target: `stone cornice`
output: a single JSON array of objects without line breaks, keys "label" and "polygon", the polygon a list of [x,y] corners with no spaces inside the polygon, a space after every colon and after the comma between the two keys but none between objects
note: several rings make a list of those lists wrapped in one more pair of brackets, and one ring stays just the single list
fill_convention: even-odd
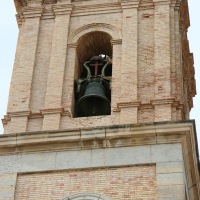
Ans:
[{"label": "stone cornice", "polygon": [[[188,137],[195,137],[193,121],[180,121],[178,122],[169,122],[149,123],[145,124],[125,125],[118,125],[102,127],[98,127],[83,129],[57,130],[59,131],[46,131],[28,132],[12,134],[8,134],[0,135],[0,154],[7,154],[19,152],[40,151],[46,151],[59,150],[58,144],[54,150],[54,143],[66,144],[65,147],[67,149],[81,149],[88,148],[86,149],[94,148],[92,141],[100,141],[98,148],[114,147],[129,146],[150,144],[169,143],[173,143],[175,142],[180,143],[183,141],[183,137],[187,136]],[[113,141],[117,139],[123,141],[126,137],[126,143],[121,142],[117,144]],[[19,147],[22,146],[27,146],[26,150],[20,150]],[[87,147],[85,146],[84,141],[90,141],[87,145]],[[196,144],[190,144],[197,150]],[[196,141],[192,139],[187,142]],[[73,141],[73,146],[69,145]],[[138,137],[137,141],[133,140]],[[62,145],[59,146],[63,149]],[[131,140],[127,140],[128,137]]]},{"label": "stone cornice", "polygon": [[75,7],[72,13],[72,16],[89,15],[95,14],[110,13],[117,12],[121,12],[121,7],[120,3],[116,2],[112,3],[103,3],[88,5],[80,5],[75,3],[74,5]]},{"label": "stone cornice", "polygon": [[15,5],[16,9],[16,10],[18,13],[22,11],[21,10],[27,6],[36,7],[43,5],[53,4],[57,3],[57,0],[14,0]]}]

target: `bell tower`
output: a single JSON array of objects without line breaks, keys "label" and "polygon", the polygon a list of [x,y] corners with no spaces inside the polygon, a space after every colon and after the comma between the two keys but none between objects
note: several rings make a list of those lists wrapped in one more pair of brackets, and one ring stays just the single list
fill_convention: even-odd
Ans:
[{"label": "bell tower", "polygon": [[200,199],[200,193],[198,149],[194,121],[189,120],[189,112],[193,105],[192,100],[196,93],[193,62],[193,56],[190,52],[187,36],[187,30],[189,26],[188,0],[33,0],[14,0],[17,12],[17,21],[19,29],[19,34],[10,89],[7,112],[3,120],[4,134],[0,138],[0,174],[4,179],[0,183],[0,199],[29,200],[39,198],[43,200],[51,199],[58,200],[100,199],[111,200],[154,199],[195,200]]}]

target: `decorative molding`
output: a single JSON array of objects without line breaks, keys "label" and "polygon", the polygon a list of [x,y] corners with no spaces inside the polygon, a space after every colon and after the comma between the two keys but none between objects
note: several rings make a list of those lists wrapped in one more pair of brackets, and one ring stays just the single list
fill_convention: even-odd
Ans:
[{"label": "decorative molding", "polygon": [[135,101],[131,102],[123,102],[117,103],[117,106],[119,109],[124,108],[135,107],[139,107],[141,103],[140,101]]},{"label": "decorative molding", "polygon": [[67,47],[72,48],[77,48],[77,45],[79,44],[75,43],[70,43],[72,44],[68,44]]},{"label": "decorative molding", "polygon": [[113,45],[122,44],[122,39],[114,39],[116,40],[111,40],[111,44]]},{"label": "decorative molding", "polygon": [[4,115],[4,118],[0,120],[2,120],[2,124],[5,125],[9,122],[8,121],[12,120],[11,119],[9,115]]},{"label": "decorative molding", "polygon": [[11,118],[14,117],[24,117],[25,116],[30,117],[31,115],[31,111],[18,111],[14,112],[8,112],[6,116],[5,114],[3,119],[1,119],[3,124],[5,125],[9,122],[7,121],[11,121]]},{"label": "decorative molding", "polygon": [[51,8],[48,7],[48,9],[46,6],[42,16],[42,19],[54,19],[55,18],[55,14],[51,6]]},{"label": "decorative molding", "polygon": [[64,110],[62,113],[62,116],[67,116],[72,117],[72,113],[70,109],[66,109],[68,110]]},{"label": "decorative molding", "polygon": [[120,112],[122,108],[138,107],[139,107],[141,103],[141,101],[133,101],[131,102],[123,102],[117,103],[117,107],[113,107],[112,110],[114,112]]},{"label": "decorative molding", "polygon": [[154,109],[154,106],[150,103],[146,103],[142,104],[142,102],[139,107],[139,110]]},{"label": "decorative molding", "polygon": [[155,6],[164,5],[171,5],[171,0],[153,0],[153,2]]},{"label": "decorative molding", "polygon": [[137,0],[120,0],[120,2],[123,10],[124,9],[129,9],[138,8],[139,2],[141,1]]},{"label": "decorative molding", "polygon": [[24,110],[26,111],[22,111],[8,112],[7,115],[8,116],[10,117],[8,118],[17,117],[30,116],[31,112],[30,110]]},{"label": "decorative molding", "polygon": [[182,104],[179,100],[174,99],[176,98],[169,97],[171,98],[162,99],[158,99],[150,100],[150,102],[148,103],[141,103],[141,101],[137,100],[139,101],[129,102],[123,102],[117,103],[117,107],[113,107],[112,110],[114,112],[121,112],[119,111],[123,108],[134,107],[138,107],[139,110],[150,109],[154,109],[154,106],[159,105],[166,105],[168,104],[173,106],[171,107],[181,108],[182,110],[183,106],[183,102]]},{"label": "decorative molding", "polygon": [[175,98],[168,97],[170,98],[155,99],[150,101],[152,105],[156,106],[154,105],[160,105],[171,104],[171,105],[175,102]]},{"label": "decorative molding", "polygon": [[84,199],[91,200],[111,200],[111,199],[101,194],[96,193],[92,193],[86,192],[88,193],[79,193],[72,195],[70,195],[70,196],[63,199],[64,200],[80,200]]},{"label": "decorative molding", "polygon": [[16,14],[16,18],[17,22],[19,28],[21,28],[22,24],[23,24],[24,20],[22,12],[18,12],[20,13]]},{"label": "decorative molding", "polygon": [[72,16],[92,15],[103,14],[108,13],[109,14],[117,12],[122,12],[122,10],[120,5],[121,4],[117,2],[111,3],[95,4],[90,5],[84,4],[82,5],[79,3],[74,2],[75,8],[73,11]]},{"label": "decorative molding", "polygon": [[31,112],[29,116],[29,120],[30,119],[43,118],[43,115],[39,112]]},{"label": "decorative molding", "polygon": [[[40,146],[40,151],[47,151],[58,150],[59,145],[56,146],[55,149],[53,144],[60,144],[60,148],[73,149],[81,149],[104,148],[115,147],[130,146],[152,144],[182,142],[182,137],[186,136],[189,137],[194,137],[194,122],[192,121],[162,122],[147,123],[141,124],[119,125],[115,125],[109,126],[80,129],[59,130],[53,131],[40,131],[32,132],[16,133],[6,134],[0,135],[0,154],[10,154],[22,151],[23,152],[29,152],[38,151]],[[98,147],[94,147],[94,141],[99,141]],[[113,142],[117,139],[122,141],[119,143]],[[27,147],[27,149],[19,149],[20,146]],[[138,138],[137,143],[133,138]],[[71,144],[69,143],[73,142],[73,146],[67,144]],[[145,140],[146,137],[151,140]],[[187,140],[190,142],[196,140]],[[194,146],[198,144],[189,144]],[[15,148],[11,150],[7,148]],[[196,147],[192,148],[196,150]],[[66,145],[63,146],[64,142]]]},{"label": "decorative molding", "polygon": [[52,8],[56,16],[57,15],[70,15],[74,7],[74,5],[72,4],[52,4]]},{"label": "decorative molding", "polygon": [[69,44],[77,43],[78,39],[82,36],[90,32],[96,31],[100,31],[108,33],[112,38],[114,40],[122,39],[121,38],[121,30],[110,24],[102,23],[91,23],[93,24],[88,24],[81,27],[73,31],[69,34],[68,44],[71,45]]},{"label": "decorative molding", "polygon": [[22,13],[24,18],[32,18],[41,17],[44,11],[44,6],[32,7],[27,6],[22,9]]},{"label": "decorative molding", "polygon": [[65,108],[60,107],[62,108],[49,108],[41,109],[40,111],[42,115],[48,114],[52,114],[63,113],[64,109]]}]

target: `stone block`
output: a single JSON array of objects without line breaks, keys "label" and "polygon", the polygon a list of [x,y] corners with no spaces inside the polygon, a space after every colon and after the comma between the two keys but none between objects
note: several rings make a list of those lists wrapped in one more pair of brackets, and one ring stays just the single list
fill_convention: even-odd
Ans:
[{"label": "stone block", "polygon": [[165,162],[163,163],[156,163],[156,170],[157,174],[175,173],[183,173],[184,171],[184,169],[183,162]]},{"label": "stone block", "polygon": [[114,148],[107,149],[106,154],[106,166],[126,165],[132,164],[132,165],[136,164],[151,163],[150,146],[148,145],[144,146],[130,147]]},{"label": "stone block", "polygon": [[7,186],[15,186],[17,177],[17,174],[15,173],[12,173],[8,174],[0,174],[0,187]]},{"label": "stone block", "polygon": [[0,156],[0,173],[11,173],[18,172],[20,168],[20,163],[21,155],[11,155],[7,156]]},{"label": "stone block", "polygon": [[9,198],[14,199],[14,195],[15,187],[11,186],[1,186],[0,189],[0,200],[4,200],[5,198]]},{"label": "stone block", "polygon": [[58,169],[69,169],[84,168],[91,167],[91,150],[82,150],[80,151],[74,151],[58,152],[56,155],[56,164],[55,168]]},{"label": "stone block", "polygon": [[92,149],[91,160],[92,158],[92,167],[102,167],[107,165],[105,165],[106,161],[106,149]]},{"label": "stone block", "polygon": [[170,162],[175,161],[175,162],[179,161],[183,161],[182,153],[182,149],[181,144],[160,144],[158,145],[151,145],[151,158],[153,163],[164,162]]},{"label": "stone block", "polygon": [[184,185],[184,177],[183,173],[168,173],[170,174],[166,173],[168,174],[157,174],[157,184],[158,186],[165,185],[165,186],[168,185]]},{"label": "stone block", "polygon": [[20,163],[20,167],[19,171],[22,172],[27,172],[42,171],[51,170],[55,169],[55,163],[56,153],[54,152],[49,152],[51,153],[46,153],[22,154],[21,156]]},{"label": "stone block", "polygon": [[158,192],[157,195],[158,200],[183,200],[187,199],[185,197],[185,190],[184,185],[168,185],[166,186],[158,186],[157,189]]}]

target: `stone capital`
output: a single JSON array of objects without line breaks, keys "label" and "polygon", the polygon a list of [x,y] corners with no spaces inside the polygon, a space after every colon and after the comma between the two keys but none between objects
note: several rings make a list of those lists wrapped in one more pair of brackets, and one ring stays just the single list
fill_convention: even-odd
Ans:
[{"label": "stone capital", "polygon": [[57,15],[70,15],[73,9],[74,5],[72,4],[60,4],[58,5],[52,5],[52,8],[56,16]]},{"label": "stone capital", "polygon": [[40,110],[40,111],[42,115],[47,114],[52,114],[63,113],[64,109],[62,108],[47,108]]},{"label": "stone capital", "polygon": [[122,9],[128,9],[137,8],[139,4],[139,0],[122,0],[120,1]]},{"label": "stone capital", "polygon": [[42,16],[44,9],[44,7],[42,6],[35,7],[31,7],[27,6],[26,8],[25,6],[22,10],[22,13],[24,18],[40,18]]},{"label": "stone capital", "polygon": [[159,105],[172,104],[170,105],[174,104],[175,100],[175,98],[168,97],[170,98],[157,99],[151,100],[151,104],[155,106],[158,105]]},{"label": "stone capital", "polygon": [[16,18],[19,29],[22,25],[24,20],[23,15],[20,11],[17,15],[16,13]]},{"label": "stone capital", "polygon": [[171,4],[171,0],[153,0],[153,2],[155,6],[160,5],[170,5]]},{"label": "stone capital", "polygon": [[122,44],[122,39],[113,39],[115,40],[111,40],[111,44],[114,45]]},{"label": "stone capital", "polygon": [[135,101],[127,102],[123,102],[117,103],[117,107],[116,108],[112,108],[113,113],[114,112],[118,112],[123,108],[138,107],[140,106],[141,102],[137,100]]},{"label": "stone capital", "polygon": [[26,110],[22,111],[18,111],[12,112],[8,112],[8,116],[11,117],[18,117],[29,116],[31,114],[30,110]]},{"label": "stone capital", "polygon": [[44,0],[26,0],[28,6],[35,6],[42,5]]},{"label": "stone capital", "polygon": [[76,43],[71,43],[67,45],[69,47],[67,48],[72,48],[76,49],[76,48],[78,44]]}]

